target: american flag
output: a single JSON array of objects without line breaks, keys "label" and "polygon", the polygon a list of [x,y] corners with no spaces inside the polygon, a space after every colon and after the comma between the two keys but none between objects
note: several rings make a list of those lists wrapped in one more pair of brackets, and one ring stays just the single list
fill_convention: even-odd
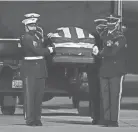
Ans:
[{"label": "american flag", "polygon": [[51,38],[52,41],[56,48],[57,47],[75,47],[92,48],[95,44],[95,40],[94,36],[85,30],[81,28],[75,27],[60,27],[59,29],[58,27],[54,33],[50,33],[47,35],[50,39]]}]

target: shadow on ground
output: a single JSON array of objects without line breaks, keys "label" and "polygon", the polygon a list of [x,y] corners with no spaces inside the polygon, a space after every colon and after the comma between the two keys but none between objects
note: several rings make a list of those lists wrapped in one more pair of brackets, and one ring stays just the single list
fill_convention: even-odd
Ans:
[{"label": "shadow on ground", "polygon": [[[61,104],[57,105],[53,105],[55,106],[51,105],[46,105],[41,107],[45,110],[56,110],[67,109],[65,110],[69,109],[68,110],[74,109],[72,106],[72,104]],[[121,109],[126,110],[124,109],[129,110],[138,110],[138,103],[134,102],[136,103],[130,102],[132,103],[121,103]],[[18,106],[19,109],[23,109],[23,106]]]},{"label": "shadow on ground", "polygon": [[[73,105],[71,104],[60,104],[56,105],[43,105],[42,108],[45,109],[52,109],[56,110],[61,109],[73,109]],[[17,108],[23,109],[23,105],[20,105],[16,107],[19,107]]]},{"label": "shadow on ground", "polygon": [[[51,112],[47,113],[42,113],[42,116],[78,116],[78,114],[76,113],[69,113],[64,112],[56,113],[58,112],[51,113],[53,112],[49,113]],[[14,116],[23,116],[23,113],[15,113]],[[0,116],[9,116],[7,117],[12,116],[14,115],[6,115],[0,114]]]},{"label": "shadow on ground", "polygon": [[42,113],[42,116],[78,116],[78,114],[76,113],[69,113],[63,112],[65,113],[61,112],[59,113]]}]

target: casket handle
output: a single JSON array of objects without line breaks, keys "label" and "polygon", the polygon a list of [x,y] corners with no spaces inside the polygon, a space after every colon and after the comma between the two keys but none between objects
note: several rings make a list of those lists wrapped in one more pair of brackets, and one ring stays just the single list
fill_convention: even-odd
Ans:
[{"label": "casket handle", "polygon": [[62,56],[66,55],[69,56],[67,55],[72,56],[70,55],[75,56],[84,56],[84,54],[80,53],[82,54],[78,54],[68,53],[62,53],[59,55],[64,55]]}]

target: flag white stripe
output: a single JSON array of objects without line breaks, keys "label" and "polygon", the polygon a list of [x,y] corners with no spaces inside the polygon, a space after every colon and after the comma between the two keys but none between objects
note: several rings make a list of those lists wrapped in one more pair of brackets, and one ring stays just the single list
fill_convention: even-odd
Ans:
[{"label": "flag white stripe", "polygon": [[55,36],[53,37],[62,37],[57,33],[52,34]]},{"label": "flag white stripe", "polygon": [[71,36],[69,28],[67,27],[68,28],[64,28],[63,30],[65,37],[70,38],[71,38]]},{"label": "flag white stripe", "polygon": [[58,28],[58,30],[63,30],[65,38],[66,37],[67,38],[71,38],[71,36],[70,31],[68,27],[60,27],[62,28]]},{"label": "flag white stripe", "polygon": [[83,31],[84,30],[76,27],[75,26],[76,30],[76,31],[78,38],[85,38],[85,36]]}]

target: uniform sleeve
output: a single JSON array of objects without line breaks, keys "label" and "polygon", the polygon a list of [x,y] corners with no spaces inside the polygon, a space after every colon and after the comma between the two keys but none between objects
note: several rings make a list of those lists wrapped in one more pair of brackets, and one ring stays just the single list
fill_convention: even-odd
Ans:
[{"label": "uniform sleeve", "polygon": [[124,36],[119,36],[114,43],[112,47],[105,46],[101,52],[100,53],[99,52],[100,56],[104,57],[109,56],[115,56],[124,46],[125,48],[126,42],[126,40]]},{"label": "uniform sleeve", "polygon": [[104,48],[99,52],[99,56],[103,57],[110,56],[111,56],[111,47],[104,46]]},{"label": "uniform sleeve", "polygon": [[106,27],[102,27],[102,28],[97,29],[98,34],[101,36],[102,39],[106,33],[107,29]]},{"label": "uniform sleeve", "polygon": [[35,48],[33,44],[33,39],[29,36],[24,36],[23,42],[25,46],[26,44],[26,47],[30,50],[35,54],[41,56],[45,56],[50,55],[50,52],[48,48]]}]

